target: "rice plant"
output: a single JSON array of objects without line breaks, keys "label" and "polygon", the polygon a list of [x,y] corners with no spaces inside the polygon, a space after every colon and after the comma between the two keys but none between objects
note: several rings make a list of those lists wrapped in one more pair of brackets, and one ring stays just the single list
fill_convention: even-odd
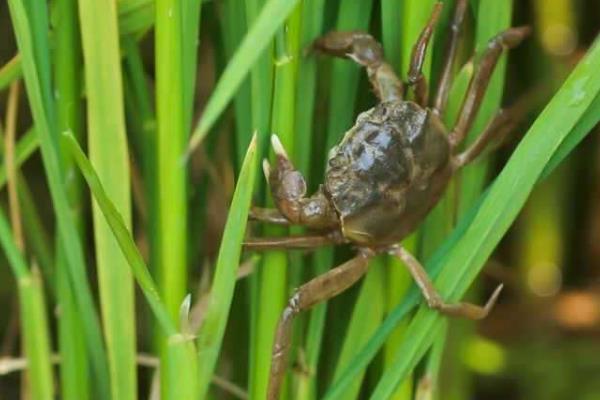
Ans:
[{"label": "rice plant", "polygon": [[414,47],[435,10],[441,12],[422,60],[426,91],[406,90],[405,101],[435,98],[440,81],[449,83],[440,118],[448,128],[460,120],[463,101],[491,39],[509,27],[528,25],[532,33],[518,48],[502,51],[464,145],[474,144],[494,116],[515,104],[510,133],[452,179],[439,203],[401,244],[421,261],[444,300],[481,302],[496,284],[506,284],[500,300],[486,320],[476,322],[447,317],[429,308],[403,263],[381,254],[370,261],[365,276],[348,290],[299,314],[291,330],[289,361],[283,366],[280,399],[339,399],[596,398],[600,368],[596,359],[600,306],[593,282],[598,277],[600,224],[597,125],[600,119],[600,43],[596,38],[600,8],[594,0],[376,0],[50,0],[8,0],[0,6],[0,188],[6,188],[0,208],[0,305],[0,397],[31,399],[267,399],[278,320],[296,288],[351,258],[354,245],[326,246],[309,250],[274,249],[259,253],[243,247],[251,238],[301,236],[313,232],[300,226],[262,225],[251,220],[252,207],[274,207],[270,187],[263,177],[276,162],[279,145],[307,179],[307,193],[315,193],[324,182],[329,151],[342,139],[360,113],[379,103],[364,69],[349,59],[327,57],[315,50],[314,41],[330,31],[368,31],[382,46],[384,57],[399,78],[408,82]]}]

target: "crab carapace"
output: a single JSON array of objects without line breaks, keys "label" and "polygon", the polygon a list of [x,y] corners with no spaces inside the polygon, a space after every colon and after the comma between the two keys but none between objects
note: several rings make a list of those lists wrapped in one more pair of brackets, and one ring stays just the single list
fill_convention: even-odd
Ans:
[{"label": "crab carapace", "polygon": [[[385,61],[381,45],[369,34],[362,32],[331,32],[313,42],[313,51],[340,57],[347,57],[364,67],[380,103],[358,116],[355,124],[329,153],[324,183],[312,196],[306,196],[306,182],[289,158],[277,136],[272,136],[272,145],[277,160],[272,168],[265,159],[263,167],[277,209],[253,208],[251,218],[268,223],[302,225],[317,232],[311,235],[274,238],[251,238],[246,241],[245,248],[257,250],[280,249],[308,249],[326,245],[351,244],[358,250],[355,257],[298,288],[282,314],[275,337],[267,398],[273,400],[278,398],[288,359],[292,321],[298,313],[335,296],[357,282],[366,272],[371,258],[380,253],[388,253],[402,260],[421,289],[427,304],[445,314],[476,319],[484,318],[493,306],[501,289],[500,284],[483,307],[467,303],[446,304],[435,289],[422,266],[399,242],[417,227],[439,200],[454,173],[477,157],[511,122],[511,110],[499,111],[474,143],[462,151],[459,147],[473,123],[491,75],[503,50],[518,45],[530,30],[526,27],[511,28],[492,38],[477,63],[455,126],[449,130],[440,119],[446,105],[462,22],[466,11],[467,1],[458,0],[454,14],[445,63],[433,103],[429,102],[427,84],[421,70],[427,47],[441,11],[441,3],[436,5],[430,18],[413,49],[408,81],[404,84]],[[405,100],[406,86],[413,88],[414,101]]]}]

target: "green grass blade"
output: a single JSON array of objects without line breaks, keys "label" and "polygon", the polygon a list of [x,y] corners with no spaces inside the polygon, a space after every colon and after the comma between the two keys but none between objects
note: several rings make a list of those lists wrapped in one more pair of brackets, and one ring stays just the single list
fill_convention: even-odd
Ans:
[{"label": "green grass blade", "polygon": [[43,400],[50,400],[54,398],[54,389],[52,373],[52,366],[50,360],[50,334],[46,314],[46,309],[43,292],[39,276],[29,271],[23,257],[14,242],[10,227],[4,214],[0,210],[0,243],[8,259],[18,284],[21,328],[23,336],[25,351],[28,363],[28,370],[29,384],[32,398]]},{"label": "green grass blade", "polygon": [[[282,269],[285,265],[285,257],[280,254],[269,252],[262,258],[259,270],[250,279],[251,308],[250,337],[250,364],[248,370],[249,377],[248,390],[251,397],[261,398],[265,397],[272,342],[272,334],[276,319],[275,314],[281,310],[283,285],[279,277]],[[252,68],[250,78],[250,97],[251,125],[258,133],[258,143],[265,143],[270,126],[270,120],[273,91],[273,43],[272,36],[264,38],[267,43]],[[245,3],[246,26],[251,27],[257,23],[258,16],[265,8],[265,0],[250,0]],[[263,149],[258,147],[258,159],[262,158]],[[276,293],[275,297],[264,289]],[[275,288],[272,282],[281,283]],[[270,268],[273,268],[274,274],[270,275]],[[243,48],[244,38],[239,48]],[[247,32],[246,37],[251,33]]]},{"label": "green grass blade", "polygon": [[194,99],[196,84],[197,55],[199,44],[199,36],[201,9],[202,1],[198,0],[183,0],[182,3],[181,43],[182,57],[182,66],[183,70],[182,74],[183,86],[183,103],[184,125],[186,132],[191,131],[192,119],[194,112]]},{"label": "green grass blade", "polygon": [[155,1],[149,0],[123,0],[117,2],[118,8],[119,31],[121,35],[126,36],[143,33],[147,30],[154,24],[155,12]]},{"label": "green grass blade", "polygon": [[188,151],[192,151],[197,146],[213,125],[224,110],[247,74],[279,28],[300,0],[283,1],[279,0],[268,0],[243,40],[240,46],[222,74],[204,110],[201,118],[193,132]]},{"label": "green grass blade", "polygon": [[4,65],[0,69],[0,91],[8,87],[12,83],[18,79],[22,76],[21,62],[19,54],[10,60]]},{"label": "green grass blade", "polygon": [[[41,270],[45,284],[49,288],[52,295],[54,295],[54,262],[52,252],[50,248],[51,241],[47,232],[42,223],[38,208],[30,189],[30,187],[20,169],[23,159],[23,151],[24,147],[28,151],[29,143],[37,143],[37,138],[34,132],[30,129],[21,139],[15,147],[13,165],[17,172],[18,199],[21,209],[21,215],[26,237],[26,243],[31,249],[33,256]],[[6,163],[0,164],[0,189],[2,189],[7,182]],[[0,152],[5,153],[5,136],[0,125]]]},{"label": "green grass blade", "polygon": [[257,168],[257,156],[256,139],[253,139],[249,147],[241,169],[221,243],[211,290],[210,298],[203,323],[198,334],[197,342],[199,367],[199,393],[201,399],[205,396],[217,362],[234,293],[237,269],[239,262],[246,226],[246,222],[251,202]]},{"label": "green grass blade", "polygon": [[[85,82],[87,97],[88,135],[88,146],[90,158],[104,187],[128,228],[131,229],[131,200],[129,176],[129,159],[125,128],[121,66],[117,20],[116,3],[109,1],[81,0],[79,4],[85,64]],[[134,287],[130,270],[99,208],[93,204],[94,232],[96,263],[99,279],[100,301],[111,376],[111,396],[116,399],[137,399],[137,385]]]},{"label": "green grass blade", "polygon": [[[39,205],[31,191],[30,187],[22,173],[18,176],[19,194],[19,201],[21,205],[23,221],[27,243],[31,250],[32,255],[38,264],[42,273],[42,278],[51,295],[55,295],[54,260],[54,253],[51,247],[52,242],[49,234],[43,223],[38,207]],[[85,354],[85,347],[82,352]]]},{"label": "green grass blade", "polygon": [[[462,236],[443,259],[442,273],[435,283],[441,293],[451,300],[457,300],[462,296],[476,276],[485,261],[504,234],[525,202],[534,185],[541,175],[545,166],[566,138],[576,127],[600,91],[600,42],[596,42],[587,55],[579,64],[530,129],[497,179],[475,212],[472,221]],[[437,313],[422,307],[408,329],[406,342],[400,347],[394,368],[383,376],[371,398],[376,399],[385,399],[416,364],[435,336],[442,323],[442,317]]]},{"label": "green grass blade", "polygon": [[132,272],[146,299],[165,334],[169,336],[177,335],[178,331],[166,308],[165,304],[160,297],[157,287],[122,217],[105,191],[100,180],[93,167],[72,135],[67,131],[62,137],[68,150],[72,155],[87,183],[115,238],[130,267]]},{"label": "green grass blade", "polygon": [[[186,164],[181,162],[181,155],[185,152],[190,128],[195,85],[196,57],[199,24],[200,2],[179,0],[160,0],[155,3],[156,10],[155,21],[156,108],[157,123],[155,148],[157,181],[153,204],[158,218],[155,248],[157,257],[156,264],[160,289],[171,318],[176,319],[179,313],[180,306],[187,292],[188,262],[187,258],[188,210],[187,176]],[[161,356],[162,365],[161,384],[161,392],[166,399],[176,396],[176,391],[197,378],[186,371],[186,377],[181,376],[181,365],[172,364],[173,359],[170,355],[163,352]]]},{"label": "green grass blade", "polygon": [[405,1],[393,0],[381,0],[381,7],[382,43],[385,57],[389,64],[393,67],[395,72],[400,75],[402,52],[402,45],[401,41],[403,25],[400,21],[402,21],[403,11]]},{"label": "green grass blade", "polygon": [[[225,53],[228,59],[232,57],[244,36],[246,32],[246,11],[244,7],[239,7],[239,3],[235,0],[226,0],[222,2],[220,15],[221,19],[220,23]],[[236,165],[241,165],[252,135],[251,111],[252,107],[250,97],[250,82],[247,78],[240,86],[234,98],[235,128],[236,126]]]},{"label": "green grass blade", "polygon": [[[59,232],[61,247],[64,251],[69,269],[69,277],[83,324],[86,342],[95,376],[95,388],[100,398],[108,398],[109,388],[108,368],[101,334],[101,330],[87,278],[82,248],[69,206],[64,182],[57,138],[56,119],[52,97],[52,89],[50,84],[49,55],[48,43],[44,36],[47,32],[48,22],[39,16],[45,14],[45,5],[36,5],[36,12],[33,19],[28,15],[25,3],[19,0],[9,0],[9,7],[13,24],[22,60],[22,66],[30,105],[42,149],[42,156],[48,181]],[[44,33],[33,33],[32,26]]]},{"label": "green grass blade", "polygon": [[560,145],[550,160],[544,168],[542,175],[543,178],[547,177],[568,155],[585,137],[594,127],[598,121],[598,115],[600,115],[600,94],[598,94],[590,106],[576,126]]},{"label": "green grass blade", "polygon": [[162,293],[172,318],[176,318],[181,303],[187,292],[187,262],[186,258],[187,208],[186,182],[187,178],[185,167],[180,158],[187,140],[187,132],[184,127],[185,109],[183,102],[184,94],[182,31],[183,6],[180,0],[163,0],[157,2],[155,45],[156,49],[156,82],[157,138],[156,144],[157,180],[157,195],[156,204],[158,216],[158,274]]},{"label": "green grass blade", "polygon": [[122,217],[104,190],[98,176],[73,136],[67,133],[64,138],[67,147],[81,171],[120,248],[157,321],[167,339],[164,352],[166,361],[172,365],[185,366],[185,371],[173,369],[163,370],[163,373],[170,374],[164,379],[180,382],[172,387],[165,397],[169,399],[196,398],[197,388],[196,382],[197,374],[196,350],[192,338],[188,332],[179,332],[165,304],[161,298],[157,286],[154,282],[142,257]]},{"label": "green grass blade", "polygon": [[[30,158],[30,157],[39,147],[39,137],[35,130],[30,129],[20,138],[15,147],[15,165],[18,169],[26,161]],[[7,177],[6,168],[4,164],[0,166],[0,190],[6,185],[7,181]]]},{"label": "green grass blade", "polygon": [[[55,34],[54,71],[57,97],[58,131],[69,129],[82,141],[83,131],[83,110],[81,98],[82,84],[82,71],[81,66],[83,61],[78,20],[77,2],[73,0],[57,0],[53,21]],[[68,270],[66,256],[59,245],[55,262],[57,280],[56,291],[57,299],[61,312],[58,322],[59,339],[61,392],[65,400],[87,400],[91,394],[89,364],[84,340],[74,339],[72,333],[82,330],[82,321],[77,313],[75,301],[68,283]],[[84,230],[82,182],[70,157],[61,152],[64,170],[65,183],[72,213],[81,238],[84,243]]]}]

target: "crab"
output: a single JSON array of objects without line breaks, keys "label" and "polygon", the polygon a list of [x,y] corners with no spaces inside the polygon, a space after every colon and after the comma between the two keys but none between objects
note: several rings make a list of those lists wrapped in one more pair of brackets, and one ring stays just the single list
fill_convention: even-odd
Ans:
[{"label": "crab", "polygon": [[[413,49],[407,86],[398,78],[389,64],[384,60],[382,46],[368,33],[358,31],[346,32],[331,32],[317,39],[312,46],[312,50],[338,57],[346,57],[365,67],[371,84],[380,102],[369,110],[361,113],[338,145],[331,149],[328,157],[324,182],[314,194],[307,196],[306,180],[293,164],[277,136],[273,135],[270,140],[277,159],[272,167],[266,159],[262,166],[277,209],[253,207],[251,219],[268,223],[301,225],[315,232],[307,235],[275,238],[249,238],[244,247],[251,250],[290,249],[313,249],[320,246],[350,244],[356,248],[356,256],[299,287],[290,299],[279,321],[275,337],[267,396],[269,400],[277,400],[288,361],[292,324],[295,316],[318,303],[326,301],[352,286],[367,272],[370,259],[379,254],[388,253],[402,260],[421,290],[428,306],[446,315],[478,319],[484,318],[496,302],[503,285],[498,286],[484,306],[462,302],[450,304],[445,302],[435,288],[422,265],[400,242],[419,225],[439,200],[453,175],[477,157],[511,122],[512,109],[500,110],[476,140],[463,151],[460,146],[473,123],[491,75],[503,50],[516,46],[528,35],[529,27],[509,28],[492,39],[478,61],[455,126],[449,130],[440,119],[447,102],[453,64],[467,4],[467,0],[459,0],[455,9],[445,63],[435,99],[430,104],[426,79],[421,71],[427,48],[441,11],[441,3],[436,4],[429,20]],[[414,101],[406,100],[405,86],[413,88]]]}]

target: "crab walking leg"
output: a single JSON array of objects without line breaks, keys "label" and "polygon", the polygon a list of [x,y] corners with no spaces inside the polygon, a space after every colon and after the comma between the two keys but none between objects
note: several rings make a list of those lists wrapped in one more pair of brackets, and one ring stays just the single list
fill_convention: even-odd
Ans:
[{"label": "crab walking leg", "polygon": [[404,262],[413,278],[421,290],[429,307],[437,310],[449,316],[462,317],[476,320],[481,319],[486,317],[495,304],[503,286],[502,284],[497,287],[484,306],[480,306],[468,303],[462,302],[451,304],[446,304],[433,285],[423,267],[415,257],[401,246],[395,246],[389,250],[389,253],[399,258]]},{"label": "crab walking leg", "polygon": [[455,9],[453,19],[451,25],[451,34],[445,56],[444,66],[442,72],[438,86],[436,96],[433,105],[433,111],[438,115],[442,115],[447,104],[448,96],[452,81],[452,68],[455,60],[461,33],[468,4],[467,0],[458,0]]},{"label": "crab walking leg", "polygon": [[297,224],[316,229],[325,229],[337,227],[338,223],[337,215],[324,193],[320,190],[310,197],[306,197],[306,181],[300,172],[296,170],[284,149],[277,135],[272,135],[271,140],[276,157],[276,165],[272,168],[265,159],[263,166],[264,172],[269,184],[274,202],[282,215],[293,224]]},{"label": "crab walking leg", "polygon": [[256,207],[253,206],[250,211],[249,216],[251,220],[268,223],[282,225],[290,225],[290,221],[285,218],[279,211],[280,210],[275,209]]},{"label": "crab walking leg", "polygon": [[367,69],[367,73],[370,81],[375,90],[376,94],[381,101],[402,100],[403,94],[403,85],[400,79],[397,77],[392,68],[384,59],[382,46],[370,35],[362,31],[341,32],[333,31],[315,40],[311,49],[324,53],[342,58],[346,57],[350,58]]},{"label": "crab walking leg", "polygon": [[422,70],[428,46],[439,18],[443,4],[439,2],[434,5],[432,13],[428,22],[421,33],[419,38],[412,50],[410,69],[408,75],[408,84],[414,88],[415,98],[416,102],[423,107],[428,106],[428,85]]},{"label": "crab walking leg", "polygon": [[299,236],[277,237],[267,238],[263,237],[259,238],[249,238],[242,244],[246,250],[252,250],[259,251],[283,249],[309,249],[331,245],[340,244],[345,242],[341,235],[338,231],[321,235],[307,235]]},{"label": "crab walking leg", "polygon": [[507,109],[500,109],[491,120],[484,130],[467,149],[455,156],[453,161],[455,168],[460,168],[475,160],[488,147],[490,143],[495,142],[493,147],[498,145],[518,127],[528,113],[539,100],[540,92],[536,89],[524,95]]},{"label": "crab walking leg", "polygon": [[488,44],[487,48],[482,57],[471,80],[459,114],[459,120],[449,136],[450,143],[454,147],[458,146],[463,140],[469,131],[477,114],[494,69],[503,50],[512,48],[516,46],[530,33],[530,27],[518,27],[509,29],[492,38]]},{"label": "crab walking leg", "polygon": [[454,157],[454,163],[456,168],[460,168],[468,164],[477,158],[493,140],[499,140],[507,135],[515,128],[518,123],[514,115],[518,111],[511,109],[500,109],[484,130],[468,148]]},{"label": "crab walking leg", "polygon": [[368,250],[362,250],[356,257],[301,286],[290,299],[279,321],[275,337],[267,395],[267,400],[278,400],[282,381],[284,377],[288,361],[289,350],[291,343],[291,335],[293,319],[302,311],[306,310],[319,303],[327,300],[346,290],[359,280],[367,270],[369,261],[374,254]]}]

